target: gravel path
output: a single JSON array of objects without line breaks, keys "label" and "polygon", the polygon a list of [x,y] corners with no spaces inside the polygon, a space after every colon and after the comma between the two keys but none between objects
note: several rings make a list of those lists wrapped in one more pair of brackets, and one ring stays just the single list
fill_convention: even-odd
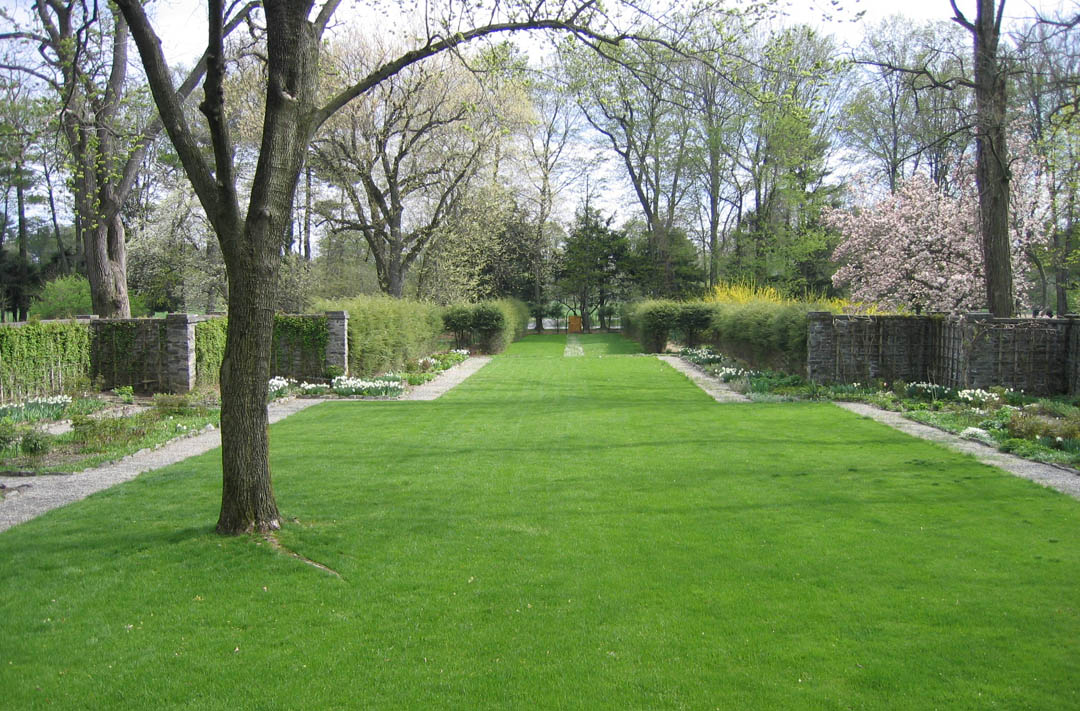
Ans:
[{"label": "gravel path", "polygon": [[864,403],[837,403],[836,405],[857,414],[868,417],[908,434],[943,444],[954,450],[973,455],[980,462],[1000,468],[1014,475],[1028,479],[1076,498],[1080,500],[1080,472],[1064,467],[1032,461],[1002,452],[991,446],[975,441],[966,439],[940,429],[904,418],[900,413],[880,409]]},{"label": "gravel path", "polygon": [[[212,429],[192,436],[175,439],[158,448],[142,450],[121,460],[75,474],[28,477],[0,477],[0,484],[5,485],[4,498],[0,500],[0,532],[36,517],[48,511],[82,499],[96,492],[134,478],[144,472],[164,467],[210,450],[221,445],[220,429]],[[442,373],[431,382],[411,388],[400,400],[434,400],[476,372],[492,359],[487,356],[474,356]],[[326,401],[315,398],[290,398],[273,401],[269,406],[270,423],[274,423],[296,412]]]},{"label": "gravel path", "polygon": [[659,355],[659,359],[684,374],[703,390],[711,396],[718,402],[725,403],[740,402],[744,403],[750,401],[745,396],[734,391],[730,386],[707,374],[699,367],[677,356]]},{"label": "gravel path", "polygon": [[[1069,468],[1027,460],[998,450],[991,446],[975,441],[966,439],[940,429],[904,418],[900,413],[880,409],[864,403],[851,403],[835,402],[837,406],[857,414],[868,417],[907,434],[943,444],[954,450],[973,455],[980,462],[997,467],[1017,476],[1031,480],[1080,500],[1080,472]],[[662,360],[686,375],[719,402],[748,402],[747,398],[733,391],[726,385],[706,374],[699,368],[679,357],[671,356],[658,356]]]},{"label": "gravel path", "polygon": [[[163,467],[221,446],[220,430],[214,429],[192,436],[175,439],[156,449],[144,449],[120,460],[97,468],[67,475],[43,475],[35,477],[0,477],[0,483],[6,487],[4,500],[0,501],[0,531],[36,517],[48,511],[84,498],[96,492],[134,478],[144,472]],[[322,401],[317,399],[295,399],[275,400],[269,407],[270,422],[274,422]]]},{"label": "gravel path", "polygon": [[410,388],[399,400],[428,401],[436,399],[446,392],[459,384],[486,365],[491,360],[491,356],[470,356],[467,360],[441,373],[434,379],[424,384]]}]

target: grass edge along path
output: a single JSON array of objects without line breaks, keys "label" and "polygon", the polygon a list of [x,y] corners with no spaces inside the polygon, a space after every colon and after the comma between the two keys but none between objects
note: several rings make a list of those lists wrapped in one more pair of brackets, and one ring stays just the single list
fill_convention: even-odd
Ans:
[{"label": "grass edge along path", "polygon": [[274,426],[272,457],[279,503],[288,522],[278,538],[283,547],[340,573],[337,579],[252,538],[225,539],[209,533],[219,490],[212,453],[149,474],[0,535],[0,685],[11,708],[626,708],[874,708],[887,709],[1078,708],[1080,616],[1078,502],[834,407],[821,403],[719,405],[666,365],[649,357],[550,357],[503,355],[438,401],[361,403],[311,408]]}]

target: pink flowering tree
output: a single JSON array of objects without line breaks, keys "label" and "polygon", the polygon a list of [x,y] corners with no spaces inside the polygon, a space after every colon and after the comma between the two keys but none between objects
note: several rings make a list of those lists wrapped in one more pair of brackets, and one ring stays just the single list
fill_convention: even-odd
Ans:
[{"label": "pink flowering tree", "polygon": [[[832,258],[841,265],[832,280],[837,287],[847,287],[852,299],[888,307],[930,311],[955,312],[985,308],[984,272],[978,230],[977,197],[969,175],[954,183],[969,187],[956,196],[945,195],[929,178],[918,174],[899,185],[896,192],[866,206],[847,210],[827,210],[824,222],[843,236]],[[1029,273],[1029,258],[1047,238],[1048,201],[1040,172],[1028,153],[1014,162],[1010,209],[1010,236],[1014,274],[1020,277]]]}]

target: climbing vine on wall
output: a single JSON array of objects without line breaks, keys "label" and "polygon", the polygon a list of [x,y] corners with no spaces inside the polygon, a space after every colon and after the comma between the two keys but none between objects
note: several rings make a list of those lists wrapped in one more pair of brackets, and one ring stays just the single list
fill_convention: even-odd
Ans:
[{"label": "climbing vine on wall", "polygon": [[0,401],[16,400],[39,395],[57,394],[86,384],[90,370],[90,334],[87,324],[78,322],[32,322],[24,325],[0,327]]},{"label": "climbing vine on wall", "polygon": [[224,355],[227,327],[227,318],[221,317],[199,322],[195,326],[196,381],[197,385],[218,385],[220,368]]},{"label": "climbing vine on wall", "polygon": [[138,389],[145,390],[160,386],[162,367],[166,359],[167,330],[165,319],[124,319],[94,321],[91,325],[91,360],[92,376],[108,389],[118,386],[134,386]]},{"label": "climbing vine on wall", "polygon": [[276,314],[274,326],[274,339],[271,357],[271,373],[275,375],[318,378],[323,376],[325,372],[326,347],[329,340],[328,319],[324,316]]}]

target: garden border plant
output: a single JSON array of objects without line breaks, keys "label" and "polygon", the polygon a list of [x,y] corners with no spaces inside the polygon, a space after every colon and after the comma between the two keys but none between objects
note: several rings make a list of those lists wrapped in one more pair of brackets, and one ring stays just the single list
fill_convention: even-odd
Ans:
[{"label": "garden border plant", "polygon": [[828,400],[861,402],[902,414],[909,419],[996,447],[1002,451],[1043,462],[1080,468],[1080,401],[1066,396],[1037,398],[1004,388],[978,389],[957,389],[927,382],[906,383],[902,381],[822,385],[790,373],[756,369],[704,346],[699,349],[684,348],[679,355],[737,390],[758,401],[799,400]]}]

